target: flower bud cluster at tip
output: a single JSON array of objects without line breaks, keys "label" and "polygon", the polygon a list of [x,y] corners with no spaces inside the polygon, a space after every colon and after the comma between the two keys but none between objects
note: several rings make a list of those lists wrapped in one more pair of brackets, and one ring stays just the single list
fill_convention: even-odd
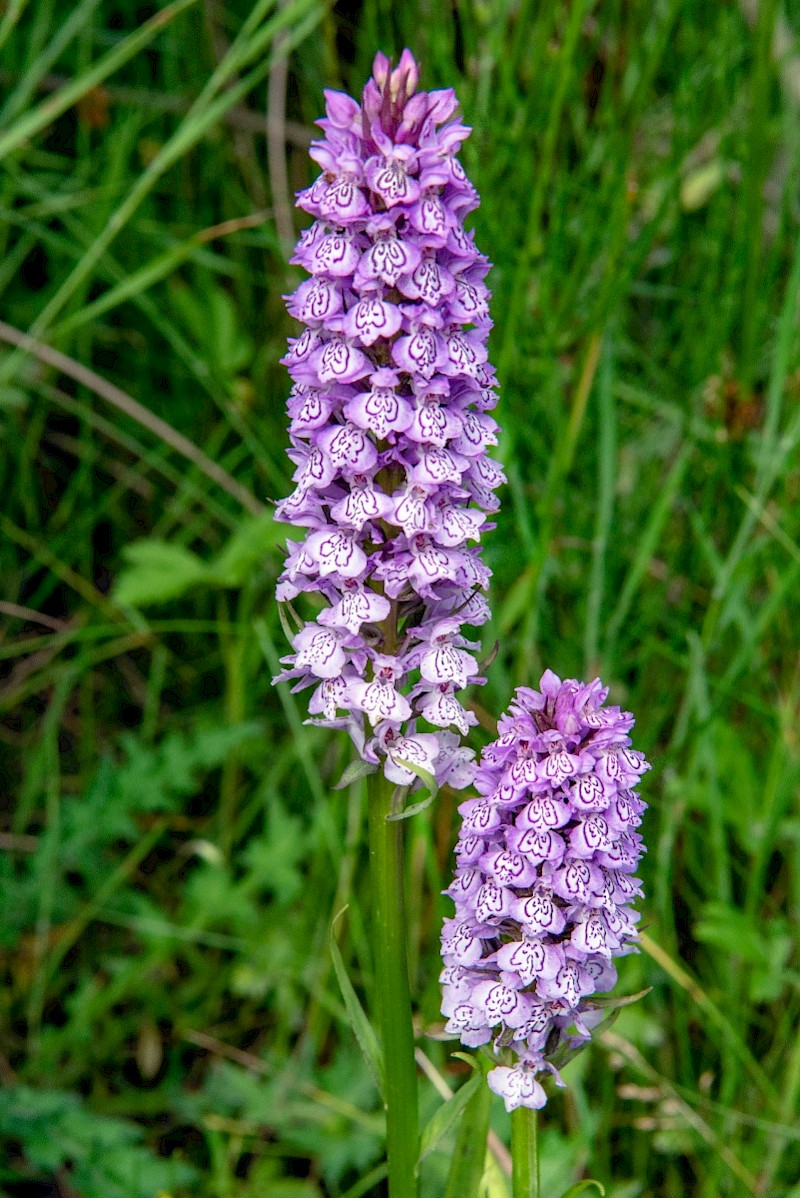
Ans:
[{"label": "flower bud cluster at tip", "polygon": [[610,990],[617,980],[613,958],[635,951],[637,914],[629,904],[643,893],[635,873],[643,848],[637,829],[646,806],[634,789],[650,764],[630,744],[633,716],[604,703],[608,693],[598,678],[587,685],[545,672],[538,690],[518,688],[508,713],[499,721],[498,738],[483,751],[475,782],[479,797],[462,802],[455,879],[446,892],[455,902],[455,917],[445,921],[442,936],[443,1013],[448,1019],[446,1030],[471,1048],[492,1042],[500,1063],[487,1074],[490,1087],[504,1098],[506,1108],[543,1106],[546,1098],[536,1074],[548,1069],[561,1081],[550,1059],[563,1044],[576,1045],[586,1039],[602,1013],[592,1006],[590,996]]},{"label": "flower bud cluster at tip", "polygon": [[462,223],[479,199],[455,155],[470,131],[459,122],[454,91],[417,92],[418,66],[407,49],[395,69],[380,53],[360,103],[345,94],[326,92],[325,138],[312,144],[311,155],[323,172],[296,202],[316,219],[299,240],[293,260],[311,274],[288,299],[289,311],[306,326],[283,360],[294,382],[288,405],[295,489],[277,508],[277,517],[303,530],[302,540],[290,541],[277,595],[284,602],[308,592],[326,606],[296,634],[280,678],[315,688],[308,708],[318,723],[347,729],[365,760],[382,763],[388,779],[405,786],[419,779],[404,761],[457,788],[470,784],[475,772],[474,754],[460,745],[475,717],[462,705],[457,693],[478,678],[477,645],[464,635],[464,627],[484,624],[490,613],[483,595],[491,572],[481,561],[479,540],[505,475],[486,450],[497,443],[497,425],[488,413],[496,404],[494,371],[487,361],[489,264]]}]

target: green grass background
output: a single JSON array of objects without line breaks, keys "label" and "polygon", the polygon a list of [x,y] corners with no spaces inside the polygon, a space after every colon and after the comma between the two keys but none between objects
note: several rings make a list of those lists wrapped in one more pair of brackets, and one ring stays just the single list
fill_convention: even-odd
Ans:
[{"label": "green grass background", "polygon": [[[268,683],[285,643],[272,594],[285,531],[271,527],[269,501],[289,491],[284,404],[290,381],[278,360],[293,329],[281,299],[300,280],[286,253],[302,222],[290,196],[313,176],[305,151],[326,85],[360,91],[375,51],[415,50],[426,86],[456,86],[472,134],[462,158],[484,201],[473,219],[479,244],[494,261],[492,358],[501,376],[501,455],[510,474],[496,531],[486,537],[499,654],[480,693],[479,747],[515,685],[535,682],[545,665],[566,676],[601,676],[638,719],[636,738],[655,766],[644,782],[648,951],[623,963],[621,990],[653,989],[565,1073],[570,1084],[543,1112],[543,1192],[557,1198],[582,1176],[603,1180],[608,1198],[800,1196],[800,811],[800,602],[800,186],[800,5],[773,0],[415,1],[136,4],[131,0],[7,0],[0,8],[0,711],[1,831],[0,1192],[13,1198],[354,1198],[382,1193],[380,1107],[348,1024],[328,949],[332,916],[350,904],[335,933],[356,989],[371,998],[363,802],[359,787],[332,790],[350,753],[340,738],[303,726],[304,703]],[[452,794],[409,823],[410,955],[422,1031],[438,1021],[437,942],[457,820]],[[449,1045],[421,1036],[422,1050],[451,1089],[467,1075]],[[452,1132],[424,1164],[424,1198],[441,1195]],[[430,1079],[420,1078],[425,1119],[442,1103]],[[496,1161],[486,1180],[490,1198],[509,1192]],[[508,1136],[503,1109],[492,1110],[495,1132]]]}]

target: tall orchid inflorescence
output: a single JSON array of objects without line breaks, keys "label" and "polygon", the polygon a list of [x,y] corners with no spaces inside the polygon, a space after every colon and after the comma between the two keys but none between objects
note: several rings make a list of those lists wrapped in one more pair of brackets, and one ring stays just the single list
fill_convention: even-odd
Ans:
[{"label": "tall orchid inflorescence", "polygon": [[417,781],[405,761],[459,788],[474,777],[473,754],[459,744],[475,717],[459,702],[458,691],[479,679],[475,648],[463,631],[489,618],[483,591],[491,573],[481,561],[479,539],[504,474],[485,451],[496,442],[496,424],[486,413],[496,405],[494,370],[487,363],[489,263],[462,224],[479,199],[455,156],[469,131],[455,116],[457,101],[453,90],[417,92],[418,65],[406,49],[396,69],[379,53],[360,105],[348,95],[326,91],[325,137],[310,149],[323,174],[297,200],[316,219],[301,238],[293,260],[312,274],[288,300],[289,311],[306,326],[283,360],[295,381],[288,404],[296,489],[278,505],[277,517],[305,530],[303,541],[290,542],[277,597],[289,603],[303,591],[321,598],[325,607],[295,634],[282,678],[296,679],[295,689],[315,686],[309,710],[322,724],[347,728],[366,761],[382,761],[388,779],[403,786]]},{"label": "tall orchid inflorescence", "polygon": [[598,1016],[589,998],[614,986],[617,974],[612,958],[634,951],[637,915],[628,904],[642,892],[634,873],[643,849],[636,829],[646,805],[633,790],[643,772],[650,768],[643,755],[629,747],[633,716],[615,707],[602,707],[608,693],[598,679],[586,685],[545,672],[538,691],[519,687],[509,713],[500,720],[498,738],[484,750],[475,785],[481,797],[462,803],[456,878],[446,893],[455,901],[456,917],[445,921],[442,939],[443,1012],[448,1018],[447,1030],[472,1048],[493,1041],[500,1062],[488,1075],[489,1086],[504,1098],[507,1109],[544,1106],[545,1094],[535,1075],[546,1069],[556,1072],[550,1059],[565,1042],[585,1039]]}]

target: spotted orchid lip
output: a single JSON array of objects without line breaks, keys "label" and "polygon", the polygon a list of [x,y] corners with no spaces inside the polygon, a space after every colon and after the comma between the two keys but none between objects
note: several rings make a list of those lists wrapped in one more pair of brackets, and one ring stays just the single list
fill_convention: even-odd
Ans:
[{"label": "spotted orchid lip", "polygon": [[[456,156],[469,131],[456,117],[457,101],[453,91],[420,92],[418,64],[407,50],[395,69],[379,54],[360,101],[328,91],[322,138],[312,143],[311,156],[322,172],[296,201],[313,219],[291,257],[310,274],[287,299],[288,310],[304,327],[282,360],[295,383],[288,404],[295,490],[277,506],[277,518],[302,530],[302,539],[290,543],[277,595],[288,602],[311,593],[325,604],[314,621],[299,627],[279,678],[313,690],[308,708],[316,723],[348,728],[360,752],[400,785],[419,785],[410,764],[459,789],[470,784],[475,774],[474,754],[460,743],[477,719],[464,705],[460,691],[480,679],[477,656],[464,631],[489,620],[485,590],[491,573],[481,560],[481,538],[505,475],[486,453],[497,441],[497,426],[487,413],[496,405],[495,376],[487,356],[489,292],[485,282],[489,264],[462,223],[479,201]],[[388,635],[402,622],[402,636]]]},{"label": "spotted orchid lip", "polygon": [[598,680],[586,685],[547,672],[538,691],[519,687],[508,712],[499,721],[499,737],[484,749],[475,782],[481,797],[462,802],[455,879],[445,892],[455,904],[455,918],[445,921],[442,937],[442,1010],[449,1030],[471,1048],[493,1042],[498,1063],[488,1074],[488,1082],[510,1111],[517,1106],[542,1107],[547,1097],[536,1075],[553,1068],[550,1056],[568,1037],[572,1024],[586,1037],[591,996],[609,990],[616,981],[614,958],[633,950],[638,914],[629,904],[643,892],[634,872],[644,848],[637,830],[646,805],[632,788],[649,766],[643,755],[629,747],[633,716],[605,704],[607,691]]}]

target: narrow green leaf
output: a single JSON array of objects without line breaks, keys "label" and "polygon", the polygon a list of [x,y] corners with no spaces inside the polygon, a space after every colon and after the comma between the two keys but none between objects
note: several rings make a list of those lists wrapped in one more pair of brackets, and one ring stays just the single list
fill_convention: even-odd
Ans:
[{"label": "narrow green leaf", "polygon": [[335,939],[334,932],[337,922],[347,908],[345,907],[333,919],[331,928],[330,945],[332,960],[343,998],[349,1021],[359,1046],[378,1089],[382,1096],[384,1092],[384,1071],[382,1051],[376,1033],[366,1015],[348,975],[340,949]]},{"label": "narrow green leaf", "polygon": [[455,1123],[469,1102],[478,1087],[486,1084],[482,1075],[479,1071],[475,1074],[438,1108],[422,1133],[420,1140],[420,1148],[417,1169],[422,1160],[432,1152]]},{"label": "narrow green leaf", "polygon": [[339,790],[344,789],[354,782],[377,771],[378,766],[362,759],[357,759],[348,764],[343,773],[338,783],[334,785],[334,789]]},{"label": "narrow green leaf", "polygon": [[0,23],[0,48],[2,48],[19,20],[29,0],[8,0],[7,6]]},{"label": "narrow green leaf", "polygon": [[363,1198],[369,1192],[374,1192],[374,1188],[382,1181],[386,1178],[388,1170],[387,1165],[382,1163],[376,1166],[372,1169],[363,1177],[341,1195],[341,1198]]},{"label": "narrow green leaf", "polygon": [[598,409],[598,466],[595,505],[594,535],[592,541],[592,559],[587,595],[584,634],[584,656],[586,674],[591,673],[598,658],[598,648],[600,640],[601,616],[606,592],[607,554],[611,535],[615,500],[617,444],[617,413],[613,388],[614,374],[614,342],[610,336],[605,336],[595,385]]},{"label": "narrow green leaf", "polygon": [[107,311],[137,297],[173,272],[199,249],[199,238],[195,236],[169,249],[153,259],[138,270],[126,276],[116,285],[62,320],[54,329],[54,337],[76,329],[98,318]]},{"label": "narrow green leaf", "polygon": [[[388,821],[393,822],[409,818],[414,815],[419,813],[431,805],[438,792],[438,785],[434,776],[431,772],[416,764],[405,760],[398,757],[394,759],[398,765],[407,769],[421,779],[427,788],[428,793],[422,800],[399,811],[394,811],[386,817]],[[397,788],[401,791],[406,788]]]},{"label": "narrow green leaf", "polygon": [[399,812],[395,812],[387,816],[387,822],[395,822],[407,819],[427,809],[434,802],[435,794],[429,794],[426,798],[405,808]]},{"label": "narrow green leaf", "polygon": [[567,1042],[563,1043],[550,1057],[551,1062],[557,1070],[561,1070],[578,1055],[584,1051],[592,1042],[596,1042],[603,1033],[611,1028],[620,1015],[621,1007],[617,1006],[610,1010],[606,1016],[592,1028],[592,1040],[579,1041],[574,1047]]},{"label": "narrow green leaf", "polygon": [[433,774],[423,767],[399,757],[395,759],[397,764],[407,769],[421,779],[433,797],[438,791],[438,785]]},{"label": "narrow green leaf", "polygon": [[278,614],[280,623],[287,641],[291,644],[299,628],[292,628],[287,617],[284,603],[279,602],[277,605]]},{"label": "narrow green leaf", "polygon": [[651,992],[652,987],[648,987],[636,993],[631,995],[616,996],[612,995],[606,997],[600,996],[593,996],[587,1001],[592,1007],[603,1009],[616,1009],[631,1005],[644,997]]},{"label": "narrow green leaf", "polygon": [[575,1198],[579,1195],[586,1192],[590,1188],[594,1188],[605,1198],[606,1191],[603,1185],[598,1181],[594,1179],[586,1179],[579,1182],[568,1190],[561,1198]]},{"label": "narrow green leaf", "polygon": [[474,1055],[463,1052],[454,1052],[451,1054],[452,1058],[461,1060],[469,1066],[473,1070],[480,1070],[480,1062]]},{"label": "narrow green leaf", "polygon": [[747,548],[761,508],[793,449],[792,439],[787,433],[779,439],[778,430],[787,375],[790,368],[792,350],[796,343],[797,308],[800,301],[800,235],[795,244],[792,271],[788,281],[778,324],[776,340],[771,355],[772,362],[766,397],[766,419],[759,449],[754,504],[750,504],[714,583],[713,598],[721,603],[726,598],[731,581]]},{"label": "narrow green leaf", "polygon": [[478,1198],[486,1163],[486,1146],[489,1127],[489,1119],[492,1095],[486,1082],[481,1062],[477,1072],[471,1082],[478,1082],[471,1094],[462,1118],[450,1167],[444,1198]]}]

